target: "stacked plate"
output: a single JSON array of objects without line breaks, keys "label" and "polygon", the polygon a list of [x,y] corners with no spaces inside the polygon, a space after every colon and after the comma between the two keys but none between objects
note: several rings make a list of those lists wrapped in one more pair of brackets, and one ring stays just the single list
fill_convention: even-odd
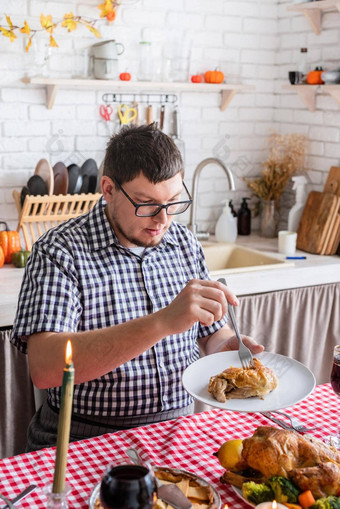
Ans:
[{"label": "stacked plate", "polygon": [[63,162],[58,162],[52,167],[46,159],[41,159],[37,164],[33,175],[28,181],[21,191],[20,198],[21,206],[23,206],[25,199],[27,195],[41,196],[46,195],[60,195],[84,193],[95,193],[98,187],[99,175],[97,164],[93,159],[87,159],[80,168],[77,164],[72,164],[67,167]]}]

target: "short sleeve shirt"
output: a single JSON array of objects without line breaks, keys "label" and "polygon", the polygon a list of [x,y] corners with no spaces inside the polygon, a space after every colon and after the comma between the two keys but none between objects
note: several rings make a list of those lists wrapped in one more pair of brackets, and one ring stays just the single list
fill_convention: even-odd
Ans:
[{"label": "short sleeve shirt", "polygon": [[[191,279],[210,279],[201,246],[191,232],[183,225],[173,222],[158,246],[146,250],[145,255],[140,257],[120,244],[105,214],[105,202],[102,197],[90,212],[68,221],[44,234],[33,246],[30,258],[26,266],[11,340],[21,352],[26,353],[28,337],[34,333],[46,331],[63,332],[73,332],[99,329],[116,325],[157,311],[169,305]],[[199,357],[198,338],[210,335],[223,326],[227,318],[208,327],[203,327],[198,322],[190,329],[182,333],[168,336],[140,355],[97,379],[75,385],[73,408],[75,413],[88,415],[122,417],[144,415],[186,407],[193,401],[182,385],[181,380],[184,370]],[[48,401],[55,407],[60,407],[60,388],[50,388],[48,392]]]}]

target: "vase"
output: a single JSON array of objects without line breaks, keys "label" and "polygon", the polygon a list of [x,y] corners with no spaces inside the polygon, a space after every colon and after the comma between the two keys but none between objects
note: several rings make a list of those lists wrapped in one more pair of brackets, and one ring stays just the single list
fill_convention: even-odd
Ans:
[{"label": "vase", "polygon": [[260,206],[260,234],[262,237],[271,238],[277,237],[278,233],[279,213],[279,203],[274,200],[262,200]]}]

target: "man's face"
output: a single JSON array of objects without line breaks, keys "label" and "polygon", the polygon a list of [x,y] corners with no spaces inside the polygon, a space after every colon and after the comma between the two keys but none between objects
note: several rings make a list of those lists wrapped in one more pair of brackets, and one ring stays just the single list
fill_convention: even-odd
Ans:
[{"label": "man's face", "polygon": [[[135,208],[125,195],[118,188],[117,190],[112,180],[108,177],[103,177],[102,182],[102,188],[104,197],[107,202],[106,212],[109,220],[117,236],[120,243],[124,246],[129,248],[138,246],[151,247],[159,244],[174,218],[174,216],[168,216],[164,208],[156,216],[150,217],[137,217],[135,214]],[[126,192],[136,203],[141,204],[153,203],[164,204],[180,200],[183,187],[182,175],[179,173],[170,179],[156,184],[151,183],[142,173],[132,181],[123,183],[122,186]]]}]

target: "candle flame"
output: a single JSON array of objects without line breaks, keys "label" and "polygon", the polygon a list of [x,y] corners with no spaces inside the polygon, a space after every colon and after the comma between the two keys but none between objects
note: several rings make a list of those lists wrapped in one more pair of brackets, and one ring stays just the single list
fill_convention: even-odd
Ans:
[{"label": "candle flame", "polygon": [[65,358],[66,364],[71,364],[72,362],[72,347],[70,339],[69,341],[68,339],[66,349],[66,353]]},{"label": "candle flame", "polygon": [[229,508],[228,504],[225,504],[224,509],[229,509]]},{"label": "candle flame", "polygon": [[276,500],[273,500],[272,505],[272,509],[277,509],[277,504]]}]

